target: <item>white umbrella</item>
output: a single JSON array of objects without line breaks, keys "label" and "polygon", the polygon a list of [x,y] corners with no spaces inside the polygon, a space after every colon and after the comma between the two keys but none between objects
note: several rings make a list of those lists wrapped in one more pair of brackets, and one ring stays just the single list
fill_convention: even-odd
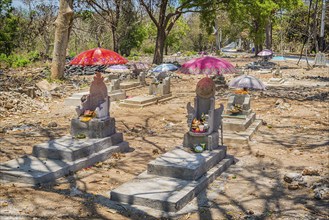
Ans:
[{"label": "white umbrella", "polygon": [[263,82],[262,82],[257,78],[254,77],[250,75],[242,75],[240,76],[235,78],[231,80],[231,81],[229,84],[230,87],[239,88],[255,89],[264,90],[266,89],[266,87]]}]

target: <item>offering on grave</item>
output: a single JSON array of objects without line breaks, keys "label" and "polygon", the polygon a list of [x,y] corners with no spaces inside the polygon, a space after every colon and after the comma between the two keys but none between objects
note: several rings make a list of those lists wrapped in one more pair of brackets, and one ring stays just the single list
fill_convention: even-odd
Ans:
[{"label": "offering on grave", "polygon": [[242,112],[243,111],[242,106],[238,104],[233,104],[235,105],[232,105],[230,109],[227,110],[232,114],[238,114]]},{"label": "offering on grave", "polygon": [[248,93],[247,89],[238,89],[240,90],[235,90],[234,93],[237,94],[244,95],[248,94]]},{"label": "offering on grave", "polygon": [[207,121],[208,115],[207,115],[203,113],[202,112],[200,120],[196,119],[198,118],[194,118],[191,125],[191,131],[197,133],[202,133],[207,132],[207,131],[209,128]]},{"label": "offering on grave", "polygon": [[200,153],[204,151],[204,149],[199,145],[198,145],[194,147],[194,150],[196,153]]}]

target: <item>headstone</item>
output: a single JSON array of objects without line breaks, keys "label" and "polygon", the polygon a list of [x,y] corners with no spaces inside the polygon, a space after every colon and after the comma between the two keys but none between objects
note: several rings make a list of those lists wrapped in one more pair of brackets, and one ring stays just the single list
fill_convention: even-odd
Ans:
[{"label": "headstone", "polygon": [[327,60],[326,59],[326,55],[324,53],[320,52],[316,54],[314,65],[317,66],[324,66],[325,68]]},{"label": "headstone", "polygon": [[83,115],[87,110],[96,112],[95,113],[97,118],[110,118],[109,114],[110,102],[108,94],[107,88],[104,82],[104,78],[102,77],[100,72],[97,72],[95,76],[94,77],[94,81],[91,83],[89,95],[88,94],[86,101],[82,102],[82,106],[77,106],[76,110],[79,116]]},{"label": "headstone", "polygon": [[282,72],[280,67],[278,64],[277,68],[273,71],[273,78],[282,78]]},{"label": "headstone", "polygon": [[278,65],[276,69],[272,72],[272,78],[269,79],[268,83],[273,84],[281,84],[285,82],[285,81],[282,77],[282,72],[279,65]]},{"label": "headstone", "polygon": [[140,85],[144,85],[142,86],[146,85],[146,81],[145,80],[146,75],[145,72],[141,72],[138,76],[138,83],[139,81]]},{"label": "headstone", "polygon": [[109,87],[109,92],[111,92],[115,91],[120,90],[120,80],[118,79],[115,79],[111,80],[111,85]]},{"label": "headstone", "polygon": [[249,115],[252,111],[251,112],[250,101],[250,96],[247,94],[230,94],[228,98],[227,108],[227,112],[226,113],[230,115]]},{"label": "headstone", "polygon": [[108,95],[107,88],[104,82],[104,79],[101,75],[101,73],[97,72],[92,83],[91,83],[89,95],[86,96],[86,100],[81,103],[81,105],[76,108],[78,114],[78,118],[71,119],[71,135],[74,136],[80,135],[82,134],[90,138],[101,138],[109,136],[115,133],[115,119],[110,117],[109,108],[110,110],[110,99]]},{"label": "headstone", "polygon": [[222,104],[220,108],[215,109],[215,99],[214,95],[215,89],[215,84],[211,78],[203,78],[198,82],[196,90],[197,95],[194,100],[194,107],[192,107],[190,102],[187,104],[188,118],[188,124],[189,130],[184,136],[183,147],[194,148],[196,145],[205,144],[205,149],[210,150],[217,148],[219,143],[219,135],[218,130],[221,124],[221,117],[224,107]]},{"label": "headstone", "polygon": [[154,78],[153,78],[151,83],[149,87],[149,95],[153,95],[162,96],[170,94],[170,79],[171,78],[167,77],[161,82],[162,81],[158,81]]}]

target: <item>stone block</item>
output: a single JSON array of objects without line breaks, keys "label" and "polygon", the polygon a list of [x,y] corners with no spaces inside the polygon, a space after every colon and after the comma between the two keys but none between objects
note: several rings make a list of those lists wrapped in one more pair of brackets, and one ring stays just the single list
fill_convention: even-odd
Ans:
[{"label": "stone block", "polygon": [[75,161],[66,161],[49,159],[45,159],[39,158],[32,156],[27,156],[20,158],[8,161],[0,164],[0,177],[1,181],[6,182],[17,182],[24,183],[32,185],[36,185],[40,183],[44,183],[53,181],[72,172],[74,172],[83,168],[91,166],[96,163],[108,159],[113,153],[118,152],[125,152],[129,150],[129,144],[124,141],[116,145],[110,146],[98,152],[82,158]]},{"label": "stone block", "polygon": [[221,147],[212,151],[205,151],[202,153],[195,153],[185,149],[182,147],[175,148],[175,149],[164,154],[158,158],[150,162],[147,170],[148,174],[171,177],[187,180],[196,180],[198,179],[226,156],[226,147],[222,146]]},{"label": "stone block", "polygon": [[73,137],[79,134],[83,134],[87,136],[85,137],[92,138],[102,138],[110,136],[115,133],[116,133],[115,123],[115,119],[113,118],[99,119],[94,118],[88,122],[82,122],[77,118],[71,120],[71,134]]},{"label": "stone block", "polygon": [[227,116],[229,117],[224,117],[222,121],[223,125],[223,128],[224,132],[228,130],[229,131],[236,131],[236,132],[240,131],[244,131],[254,122],[256,118],[256,114],[254,113],[252,113],[248,115],[247,114],[246,118],[242,118],[237,115],[236,117],[231,115]]},{"label": "stone block", "polygon": [[34,146],[33,149],[32,155],[39,158],[45,158],[66,161],[75,161],[84,157],[87,157],[92,154],[96,153],[109,147],[120,143],[123,141],[123,137],[122,133],[115,133],[109,137],[98,139],[74,139],[68,136],[53,140],[51,140],[45,143],[39,144]]},{"label": "stone block", "polygon": [[180,210],[203,190],[233,163],[233,157],[228,156],[208,171],[205,175],[201,176],[198,180],[194,181],[162,176],[152,175],[144,172],[132,181],[127,182],[110,192],[111,201],[112,200],[119,202],[150,207],[151,208],[169,212],[176,212]]},{"label": "stone block", "polygon": [[234,131],[224,130],[223,141],[223,143],[227,146],[233,146],[244,145],[248,145],[252,137],[258,129],[260,126],[262,122],[262,120],[256,119],[246,130],[238,132]]},{"label": "stone block", "polygon": [[199,133],[188,132],[184,135],[183,146],[188,148],[192,148],[196,145],[198,145],[201,143],[206,143],[206,149],[208,150],[212,150],[218,148],[219,142],[219,133],[217,132],[212,132],[211,134],[207,135],[202,135],[202,133],[199,134]]}]

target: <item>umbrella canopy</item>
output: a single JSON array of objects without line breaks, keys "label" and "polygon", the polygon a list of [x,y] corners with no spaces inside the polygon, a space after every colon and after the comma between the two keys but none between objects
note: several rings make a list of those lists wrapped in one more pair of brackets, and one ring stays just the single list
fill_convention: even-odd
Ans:
[{"label": "umbrella canopy", "polygon": [[263,82],[262,83],[259,79],[249,75],[242,75],[240,76],[235,78],[231,80],[231,81],[229,84],[230,87],[239,88],[257,89],[261,90],[265,90],[266,88],[266,87]]},{"label": "umbrella canopy", "polygon": [[265,49],[263,50],[256,55],[264,57],[273,55],[273,51],[272,51],[268,49]]},{"label": "umbrella canopy", "polygon": [[83,52],[76,56],[70,63],[72,65],[80,65],[84,66],[95,65],[107,65],[120,64],[124,64],[128,62],[129,61],[117,53],[113,51],[101,48],[95,48]]},{"label": "umbrella canopy", "polygon": [[127,66],[123,65],[114,65],[109,67],[104,71],[108,72],[117,73],[129,73],[130,71]]},{"label": "umbrella canopy", "polygon": [[175,71],[179,68],[176,65],[172,64],[162,64],[158,66],[153,69],[152,72],[162,72],[171,71]]},{"label": "umbrella canopy", "polygon": [[131,64],[132,67],[137,70],[141,70],[148,69],[149,68],[148,64],[140,62],[136,63]]},{"label": "umbrella canopy", "polygon": [[231,73],[236,72],[236,70],[232,64],[224,59],[207,56],[205,57],[195,58],[185,63],[184,63],[180,69],[181,72],[185,74],[214,74],[218,75],[227,73]]}]

